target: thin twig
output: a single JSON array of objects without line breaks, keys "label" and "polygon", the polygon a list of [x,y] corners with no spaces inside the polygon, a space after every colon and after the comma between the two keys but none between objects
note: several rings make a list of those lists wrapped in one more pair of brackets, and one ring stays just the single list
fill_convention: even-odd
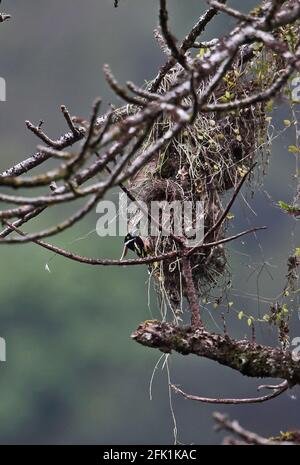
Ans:
[{"label": "thin twig", "polygon": [[202,397],[188,394],[183,391],[175,385],[171,384],[172,389],[178,394],[182,395],[184,398],[205,403],[222,404],[231,404],[235,405],[240,404],[245,404],[262,403],[277,397],[288,389],[288,384],[285,380],[273,393],[263,396],[251,398],[216,398]]}]

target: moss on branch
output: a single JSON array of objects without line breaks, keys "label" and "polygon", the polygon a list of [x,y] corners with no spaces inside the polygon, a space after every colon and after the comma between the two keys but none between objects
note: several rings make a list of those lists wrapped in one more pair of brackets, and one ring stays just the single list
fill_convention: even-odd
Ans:
[{"label": "moss on branch", "polygon": [[212,360],[238,371],[245,376],[261,378],[279,378],[287,380],[290,387],[300,383],[300,362],[293,359],[291,352],[258,344],[247,340],[236,340],[226,335],[211,333],[201,329],[195,330],[189,326],[179,327],[170,323],[163,323],[155,320],[143,322],[132,335],[133,339],[144,346],[155,348],[167,353],[174,351],[183,355],[187,355],[192,354]]}]

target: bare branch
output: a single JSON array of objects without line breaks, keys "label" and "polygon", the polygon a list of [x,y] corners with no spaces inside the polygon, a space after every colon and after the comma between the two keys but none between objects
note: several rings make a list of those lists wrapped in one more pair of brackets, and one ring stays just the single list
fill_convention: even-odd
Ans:
[{"label": "bare branch", "polygon": [[210,6],[220,11],[224,12],[233,17],[239,20],[249,22],[257,21],[257,17],[250,15],[244,14],[240,12],[239,11],[229,7],[218,1],[214,0],[209,0],[208,2]]},{"label": "bare branch", "polygon": [[264,445],[294,445],[295,443],[291,441],[279,440],[275,441],[274,438],[265,438],[255,433],[249,431],[240,426],[240,424],[236,421],[230,421],[227,416],[217,412],[216,411],[213,415],[214,420],[216,421],[216,431],[223,430],[223,429],[235,434],[242,440],[242,442],[226,438],[226,443],[231,444]]},{"label": "bare branch", "polygon": [[181,395],[188,400],[198,401],[203,403],[222,404],[238,405],[239,404],[249,404],[266,402],[279,396],[288,389],[288,385],[287,381],[285,381],[276,387],[273,393],[266,395],[258,397],[248,398],[218,398],[202,397],[195,395],[188,394],[177,387],[179,386],[171,385],[174,392]]},{"label": "bare branch", "polygon": [[181,49],[178,49],[173,38],[168,26],[168,19],[167,0],[160,0],[160,6],[159,17],[161,29],[165,41],[171,52],[173,57],[184,69],[188,70],[189,68],[185,57]]}]

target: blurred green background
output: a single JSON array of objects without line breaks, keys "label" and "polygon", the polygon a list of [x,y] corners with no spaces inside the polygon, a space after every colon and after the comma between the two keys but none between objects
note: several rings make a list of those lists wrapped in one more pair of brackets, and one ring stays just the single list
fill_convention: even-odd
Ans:
[{"label": "blurred green background", "polygon": [[[149,400],[149,383],[153,369],[161,354],[142,347],[133,342],[129,336],[142,320],[159,316],[154,298],[149,311],[147,300],[147,268],[103,268],[77,264],[52,254],[34,245],[18,246],[1,245],[1,283],[0,334],[7,342],[7,363],[0,363],[0,443],[169,444],[173,442],[173,422],[169,403],[167,372],[158,368],[153,385],[153,399]],[[24,122],[27,118],[36,123],[44,119],[47,133],[55,138],[66,130],[59,109],[61,104],[67,105],[72,114],[88,117],[92,102],[97,95],[103,97],[105,107],[109,102],[118,103],[103,80],[102,65],[108,62],[121,83],[129,79],[139,84],[153,77],[164,58],[151,34],[157,23],[158,2],[154,0],[120,0],[119,9],[113,8],[113,0],[25,0],[3,0],[1,9],[14,17],[0,27],[0,75],[7,81],[7,102],[0,105],[1,170],[34,153],[38,141],[26,130]],[[294,221],[273,205],[279,200],[291,201],[294,190],[295,157],[286,150],[294,136],[290,129],[274,140],[269,165],[263,186],[247,199],[252,210],[241,197],[234,209],[234,232],[253,225],[268,225],[268,230],[234,243],[227,249],[234,289],[229,297],[235,303],[227,321],[229,333],[237,337],[251,334],[245,321],[237,321],[236,312],[242,309],[252,315],[264,314],[269,305],[246,294],[259,293],[264,297],[275,297],[283,287],[287,257],[299,243],[299,229]],[[265,435],[277,434],[279,430],[300,427],[298,392],[294,391],[271,402],[259,405],[222,407],[198,404],[172,396],[180,443],[220,443],[223,434],[213,432],[212,411],[217,410],[228,413],[247,427]],[[259,381],[247,379],[229,369],[202,359],[172,355],[169,362],[172,381],[190,393],[209,396],[253,396]],[[123,238],[99,239],[94,231],[97,217],[95,211],[82,224],[49,242],[86,255],[97,257],[120,257]],[[204,9],[206,4],[197,0],[169,0],[172,26],[178,38],[183,37]],[[234,23],[225,16],[220,17],[206,31],[206,39],[220,34]],[[29,231],[65,216],[66,212],[61,209],[23,229]],[[220,310],[205,308],[204,314],[208,327],[217,331],[214,321],[220,325]],[[274,343],[276,334],[266,326],[257,330],[257,340],[264,343]],[[275,129],[281,131],[283,118],[290,117],[286,109],[281,106],[274,114]],[[291,336],[300,336],[299,318],[295,316]],[[244,1],[243,9],[254,6],[256,2]],[[44,270],[47,262],[51,272]],[[229,4],[239,7],[238,1]]]}]

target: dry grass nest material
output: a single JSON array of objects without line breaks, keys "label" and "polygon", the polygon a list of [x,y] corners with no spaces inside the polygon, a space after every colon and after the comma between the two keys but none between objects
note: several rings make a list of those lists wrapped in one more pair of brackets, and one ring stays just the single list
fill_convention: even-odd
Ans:
[{"label": "dry grass nest material", "polygon": [[[152,201],[171,201],[176,200],[203,201],[205,206],[205,229],[208,230],[214,223],[222,211],[221,199],[224,194],[235,186],[253,163],[260,155],[260,162],[266,160],[265,153],[268,130],[264,102],[248,108],[224,113],[199,113],[193,125],[188,126],[162,150],[155,154],[153,158],[130,182],[130,189],[138,199],[148,204]],[[226,260],[224,248],[220,246],[201,254],[195,253],[192,258],[193,275],[200,294],[204,294],[217,284],[226,271]],[[248,70],[239,71],[237,64],[226,76],[209,102],[221,102],[227,99],[240,99],[254,92],[258,84],[252,73],[251,64]],[[178,284],[182,282],[179,266],[169,262],[165,262],[160,265],[159,279],[171,301],[177,305],[184,290],[184,286],[180,289]],[[155,123],[142,149],[146,149],[175,124],[169,113]],[[177,65],[163,80],[160,91],[165,92],[180,80],[181,69]],[[153,246],[158,253],[174,249],[174,243],[167,238],[153,239]],[[214,241],[224,236],[226,225],[216,233],[209,240]],[[187,98],[183,104],[191,106],[191,101]]]}]

